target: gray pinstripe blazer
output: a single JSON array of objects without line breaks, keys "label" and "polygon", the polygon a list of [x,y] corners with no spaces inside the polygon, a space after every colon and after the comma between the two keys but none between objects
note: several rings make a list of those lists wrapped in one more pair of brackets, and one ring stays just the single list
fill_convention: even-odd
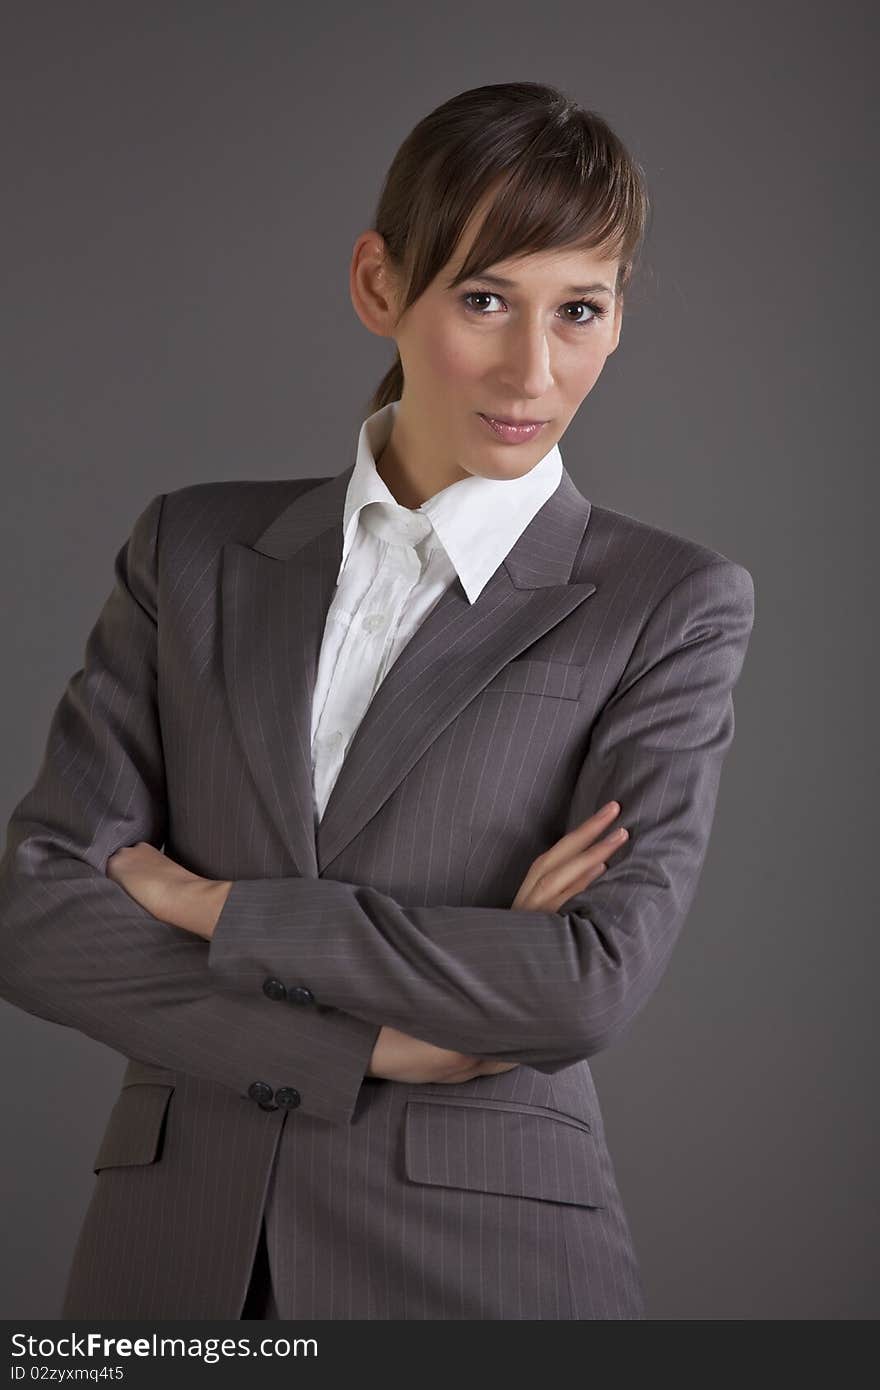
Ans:
[{"label": "gray pinstripe blazer", "polygon": [[[322,632],[341,555],[341,514],[351,469],[329,479],[204,483],[153,498],[115,559],[115,584],[54,714],[38,779],[12,813],[0,873],[0,990],[16,1006],[100,1040],[130,1059],[94,1163],[97,1179],[72,1262],[62,1317],[238,1318],[264,1213],[276,1296],[284,1317],[347,1319],[576,1319],[645,1317],[643,1289],[587,1059],[619,1038],[660,981],[698,885],[734,719],[732,696],[754,621],[751,574],[715,551],[585,500],[567,472],[472,606],[456,579],[391,667],[358,729],[320,825],[315,825],[310,758],[310,702]],[[104,873],[114,849],[145,839],[202,875],[235,880],[211,943],[155,920]],[[539,853],[613,797],[632,836],[600,879],[554,914],[509,909],[527,867]],[[363,1077],[383,1022],[442,1046],[520,1062],[514,1070],[456,1085],[410,1085]]]}]

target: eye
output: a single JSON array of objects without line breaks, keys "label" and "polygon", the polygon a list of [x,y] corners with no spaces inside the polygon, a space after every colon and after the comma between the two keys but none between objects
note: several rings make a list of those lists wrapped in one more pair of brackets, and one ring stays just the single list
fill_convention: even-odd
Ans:
[{"label": "eye", "polygon": [[[562,308],[567,309],[590,309],[590,317],[573,318],[569,317],[568,322],[576,327],[585,327],[606,317],[608,311],[606,307],[598,302],[584,299],[567,302]],[[482,291],[478,290],[466,293],[461,297],[467,311],[476,317],[488,317],[496,315],[483,309],[473,307],[468,301],[483,299],[497,299],[503,303],[500,296],[490,291]]]}]

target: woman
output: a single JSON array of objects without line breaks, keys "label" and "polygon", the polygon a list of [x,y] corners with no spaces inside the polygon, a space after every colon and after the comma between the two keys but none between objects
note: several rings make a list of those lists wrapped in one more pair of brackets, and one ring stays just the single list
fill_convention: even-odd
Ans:
[{"label": "woman", "polygon": [[94,1165],[98,1179],[72,1262],[63,1316],[151,1318],[608,1319],[645,1317],[641,1280],[587,1059],[618,1038],[658,984],[689,908],[704,860],[754,609],[750,573],[716,551],[585,500],[564,468],[557,444],[618,343],[624,293],[645,228],[647,203],[639,170],[607,123],[544,85],[511,82],[464,92],[420,121],[392,161],[373,224],[353,248],[350,291],[359,318],[398,349],[360,430],[355,464],[334,477],[197,484],[152,499],[117,557],[115,585],[57,710],[37,783],[12,814],[0,882],[3,993],[18,1006],[99,1039],[130,1059]]}]

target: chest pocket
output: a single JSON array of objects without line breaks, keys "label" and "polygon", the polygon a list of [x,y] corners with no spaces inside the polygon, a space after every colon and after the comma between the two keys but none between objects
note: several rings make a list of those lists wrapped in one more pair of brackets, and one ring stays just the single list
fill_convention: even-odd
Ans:
[{"label": "chest pocket", "polygon": [[484,687],[482,694],[518,693],[575,700],[579,699],[586,669],[584,665],[572,665],[564,662],[529,658],[520,658],[511,662]]}]

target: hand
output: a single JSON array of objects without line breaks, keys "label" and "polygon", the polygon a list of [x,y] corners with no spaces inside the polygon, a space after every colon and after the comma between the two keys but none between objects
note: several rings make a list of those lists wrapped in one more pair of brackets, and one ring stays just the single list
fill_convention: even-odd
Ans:
[{"label": "hand", "polygon": [[106,876],[121,885],[128,894],[158,920],[210,939],[233,882],[208,879],[191,872],[146,842],[139,842],[134,845],[122,847],[109,857],[106,867]]},{"label": "hand", "polygon": [[513,909],[556,911],[565,901],[588,886],[606,870],[608,857],[627,842],[629,832],[616,830],[594,843],[608,828],[621,810],[618,802],[610,802],[533,861],[512,904]]},{"label": "hand", "polygon": [[500,1073],[511,1069],[520,1063],[484,1059],[454,1051],[449,1051],[403,1033],[389,1026],[380,1028],[366,1076],[408,1083],[455,1083],[467,1081],[477,1076]]},{"label": "hand", "polygon": [[[564,837],[532,863],[511,907],[521,910],[555,910],[576,892],[581,891],[605,871],[607,858],[627,841],[629,834],[608,833],[595,843],[620,812],[619,802],[612,802]],[[410,1083],[467,1081],[477,1076],[503,1072],[521,1064],[477,1057],[443,1049],[385,1026],[380,1029],[366,1075]]]}]

